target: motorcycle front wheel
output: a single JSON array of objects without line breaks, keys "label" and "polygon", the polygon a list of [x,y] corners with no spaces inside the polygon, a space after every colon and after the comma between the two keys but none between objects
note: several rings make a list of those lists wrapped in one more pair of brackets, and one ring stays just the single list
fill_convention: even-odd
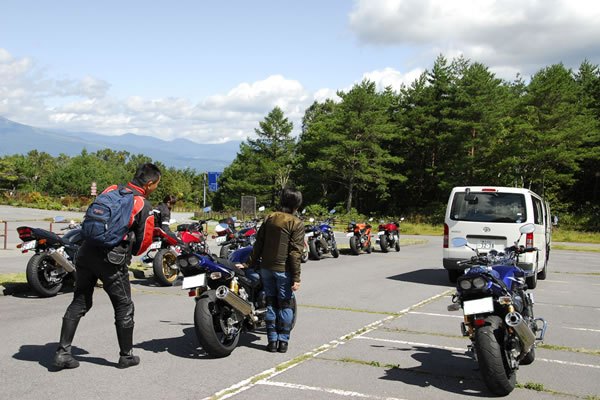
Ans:
[{"label": "motorcycle front wheel", "polygon": [[43,297],[49,297],[54,296],[59,292],[63,285],[63,277],[59,277],[57,273],[57,268],[53,259],[48,255],[44,253],[33,255],[26,266],[26,278],[28,283],[34,291]]},{"label": "motorcycle front wheel", "polygon": [[365,249],[368,254],[371,254],[372,250],[372,244],[370,240],[369,240]]},{"label": "motorcycle front wheel", "polygon": [[395,250],[398,252],[400,252],[400,247],[399,238],[398,238],[396,239],[395,240]]},{"label": "motorcycle front wheel", "polygon": [[503,325],[501,318],[495,315],[492,315],[485,318],[485,325],[475,330],[474,337],[474,345],[478,360],[483,381],[489,390],[495,394],[501,396],[507,395],[514,389],[516,382],[516,372],[509,367],[506,352],[501,346],[505,341],[506,330]]},{"label": "motorcycle front wheel", "polygon": [[169,249],[159,249],[156,254],[153,261],[153,272],[155,281],[162,286],[173,286],[176,282],[178,274],[178,269],[173,267],[176,263],[177,255]]},{"label": "motorcycle front wheel", "polygon": [[331,253],[334,258],[338,258],[340,254],[336,244],[333,244],[332,248]]},{"label": "motorcycle front wheel", "polygon": [[215,293],[213,290],[203,293],[196,303],[194,311],[194,324],[196,333],[198,340],[204,351],[211,356],[217,358],[227,357],[236,347],[238,343],[240,335],[240,329],[233,335],[226,335],[223,331],[222,326],[227,324],[229,317],[235,312],[228,306],[216,299]]},{"label": "motorcycle front wheel", "polygon": [[301,263],[305,263],[308,261],[309,257],[309,249],[305,241],[301,259]]},{"label": "motorcycle front wheel", "polygon": [[352,236],[350,239],[350,247],[353,255],[359,255],[361,250],[360,245],[356,236]]},{"label": "motorcycle front wheel", "polygon": [[385,234],[380,236],[380,243],[381,251],[385,253],[389,252],[388,251],[388,240]]}]

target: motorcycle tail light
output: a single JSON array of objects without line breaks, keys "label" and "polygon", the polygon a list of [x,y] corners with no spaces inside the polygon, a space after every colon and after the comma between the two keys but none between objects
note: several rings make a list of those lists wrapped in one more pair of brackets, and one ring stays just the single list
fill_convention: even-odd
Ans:
[{"label": "motorcycle tail light", "polygon": [[485,324],[485,320],[483,318],[479,318],[474,320],[475,325],[480,326],[486,325]]},{"label": "motorcycle tail light", "polygon": [[189,297],[193,297],[196,296],[196,291],[197,290],[193,289],[189,291],[188,294]]},{"label": "motorcycle tail light", "polygon": [[502,296],[498,298],[498,303],[502,305],[507,305],[512,304],[512,298],[508,296]]},{"label": "motorcycle tail light", "polygon": [[472,283],[470,280],[464,279],[459,282],[459,286],[464,290],[467,290],[472,288]]},{"label": "motorcycle tail light", "polygon": [[473,279],[472,284],[474,288],[478,289],[482,289],[486,287],[487,285],[487,281],[485,278],[481,277],[477,277]]}]

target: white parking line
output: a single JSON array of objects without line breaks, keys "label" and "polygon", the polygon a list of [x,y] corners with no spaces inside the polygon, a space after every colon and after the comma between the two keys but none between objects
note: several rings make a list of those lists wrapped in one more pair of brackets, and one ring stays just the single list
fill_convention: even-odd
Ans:
[{"label": "white parking line", "polygon": [[571,327],[563,327],[561,328],[573,330],[586,331],[591,332],[600,333],[600,330],[598,329],[581,328]]},{"label": "white parking line", "polygon": [[264,385],[280,387],[284,388],[304,390],[330,393],[343,396],[352,397],[365,398],[370,399],[393,400],[402,400],[402,399],[390,397],[382,397],[365,394],[357,392],[343,390],[330,388],[324,388],[304,385],[288,383],[271,381],[266,380],[258,382],[259,385]]},{"label": "white parking line", "polygon": [[[387,339],[376,338],[370,337],[360,336],[356,338],[358,339],[369,340],[387,342],[392,343],[403,344],[415,347],[424,347],[441,349],[453,351],[461,351],[466,353],[466,348],[457,348],[453,347],[443,346],[421,343]],[[540,358],[536,358],[536,360],[541,361],[560,364],[573,366],[577,366],[589,368],[600,369],[600,365],[588,364],[577,363],[558,360]]]},{"label": "white parking line", "polygon": [[423,315],[439,317],[456,318],[460,319],[464,319],[464,317],[459,315],[454,315],[442,314],[432,313],[418,312],[412,311],[407,314]]},{"label": "white parking line", "polygon": [[[366,325],[335,340],[323,345],[296,358],[301,360],[285,368],[278,370],[277,366],[264,371],[237,383],[202,400],[217,399],[226,399],[234,396],[241,392],[251,388],[256,385],[289,370],[294,367],[301,364],[307,360],[311,359],[348,341],[355,338],[359,338],[363,335],[375,329],[388,320],[396,318],[398,316],[390,316]],[[413,305],[399,312],[399,314],[404,314],[429,302],[446,296],[452,291],[446,291],[442,293],[431,297]],[[280,366],[288,364],[291,360],[279,364]],[[351,339],[346,338],[351,337]]]}]

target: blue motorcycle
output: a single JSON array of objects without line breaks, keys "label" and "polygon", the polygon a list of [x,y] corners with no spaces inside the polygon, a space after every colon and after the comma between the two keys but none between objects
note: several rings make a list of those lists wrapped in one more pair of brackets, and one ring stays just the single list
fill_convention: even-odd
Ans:
[{"label": "blue motorcycle", "polygon": [[[335,210],[330,211],[331,216],[317,226],[311,225],[307,225],[305,228],[305,237],[307,241],[311,259],[318,260],[323,259],[323,254],[330,253],[335,258],[339,258],[339,250],[336,243],[334,232],[332,227],[334,224],[334,216]],[[313,217],[309,221],[314,222]]]},{"label": "blue motorcycle", "polygon": [[505,248],[504,253],[492,250],[488,253],[481,253],[475,248],[470,246],[466,238],[454,238],[451,244],[456,247],[466,246],[477,254],[469,260],[458,262],[467,267],[466,271],[457,281],[457,291],[453,296],[449,311],[456,311],[462,308],[464,315],[464,321],[461,326],[463,335],[470,338],[469,352],[478,363],[485,386],[496,395],[505,396],[514,389],[516,381],[516,372],[520,365],[529,365],[535,360],[535,342],[543,340],[547,325],[543,318],[534,318],[533,309],[534,299],[532,294],[527,292],[526,274],[518,265],[519,255],[538,250],[532,247],[526,248],[517,244],[523,234],[531,233],[536,229],[534,224],[525,224],[520,229],[521,235],[513,246]]},{"label": "blue motorcycle", "polygon": [[[204,255],[192,252],[188,249],[184,249],[176,261],[183,276],[182,289],[188,291],[190,297],[194,297],[196,303],[194,311],[194,324],[197,337],[204,351],[212,357],[220,358],[228,356],[237,346],[241,334],[246,331],[252,331],[265,326],[265,318],[267,309],[265,292],[259,274],[251,268],[240,269],[235,266],[246,261],[253,247],[245,247],[235,251],[226,259],[216,257],[212,254]],[[297,312],[296,300],[293,296],[291,307],[294,313],[292,328],[295,324]]]}]

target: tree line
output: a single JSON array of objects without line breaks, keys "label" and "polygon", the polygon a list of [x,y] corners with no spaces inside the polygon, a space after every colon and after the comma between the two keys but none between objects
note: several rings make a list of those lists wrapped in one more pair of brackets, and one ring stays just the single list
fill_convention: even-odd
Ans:
[{"label": "tree line", "polygon": [[[270,111],[255,130],[255,138],[249,138],[241,144],[236,157],[223,172],[219,184],[221,188],[206,201],[215,209],[239,209],[241,196],[255,196],[259,205],[276,209],[280,190],[290,184],[303,191],[305,205],[351,213],[382,216],[423,216],[431,222],[441,222],[451,187],[466,185],[491,185],[529,188],[549,199],[554,214],[578,216],[577,224],[589,230],[600,230],[600,68],[584,59],[576,72],[559,63],[541,69],[527,82],[519,76],[511,82],[497,78],[485,65],[460,57],[449,61],[441,54],[432,66],[411,83],[396,90],[390,87],[378,92],[374,82],[365,80],[346,91],[337,91],[338,99],[315,102],[304,112],[299,137],[292,136],[293,125],[278,106]],[[0,187],[43,192],[56,196],[86,196],[92,180],[100,188],[130,179],[138,164],[153,161],[145,156],[106,149],[71,157],[62,154],[56,158],[39,151],[0,158]],[[166,194],[174,194],[188,204],[202,204],[203,174],[190,169],[179,170],[156,163],[164,173],[161,185],[150,200],[159,201]]]}]

